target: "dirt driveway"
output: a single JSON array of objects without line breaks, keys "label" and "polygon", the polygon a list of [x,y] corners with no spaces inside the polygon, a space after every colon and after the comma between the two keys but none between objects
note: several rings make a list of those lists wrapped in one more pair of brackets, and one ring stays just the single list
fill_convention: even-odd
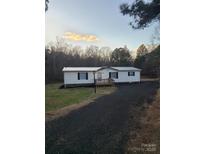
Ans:
[{"label": "dirt driveway", "polygon": [[131,118],[130,116],[130,112],[133,107],[138,107],[142,106],[144,102],[152,102],[153,97],[159,87],[159,82],[144,82],[139,84],[125,85],[118,86],[116,91],[114,93],[99,98],[90,104],[72,112],[68,115],[54,120],[46,123],[46,154],[60,154],[91,153],[107,153],[105,154],[115,153],[119,154],[121,153],[125,153],[125,150],[129,132],[129,127],[133,127],[129,124]]}]

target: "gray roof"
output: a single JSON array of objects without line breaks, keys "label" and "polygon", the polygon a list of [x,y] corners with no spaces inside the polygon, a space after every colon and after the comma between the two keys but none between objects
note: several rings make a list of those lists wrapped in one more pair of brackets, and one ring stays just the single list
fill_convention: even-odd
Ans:
[{"label": "gray roof", "polygon": [[77,71],[85,71],[90,72],[97,71],[101,69],[108,68],[114,69],[120,71],[141,71],[141,69],[133,67],[106,67],[102,66],[104,67],[64,67],[62,71],[76,72]]},{"label": "gray roof", "polygon": [[96,71],[102,67],[65,67],[64,66],[63,71],[72,71],[70,72],[75,71]]},{"label": "gray roof", "polygon": [[111,67],[114,69],[121,71],[140,71],[141,69],[133,67]]}]

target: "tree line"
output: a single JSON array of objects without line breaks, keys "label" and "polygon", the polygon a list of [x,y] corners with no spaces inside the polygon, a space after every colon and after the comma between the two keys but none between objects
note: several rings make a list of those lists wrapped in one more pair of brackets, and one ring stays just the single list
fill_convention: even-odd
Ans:
[{"label": "tree line", "polygon": [[134,66],[142,69],[141,74],[142,75],[147,77],[151,77],[158,78],[160,77],[160,45],[159,45],[150,52],[149,53],[144,45],[142,45],[138,48],[137,53],[137,55],[135,60],[134,61]]},{"label": "tree line", "polygon": [[[63,67],[87,67],[110,66],[134,66],[140,68],[144,67],[145,64],[146,66],[145,60],[141,60],[140,58],[146,56],[144,55],[149,55],[149,54],[145,46],[143,45],[140,46],[137,51],[137,55],[136,59],[133,59],[128,48],[126,46],[124,47],[117,48],[113,50],[112,50],[108,47],[101,47],[101,48],[92,45],[84,49],[79,46],[74,46],[66,44],[65,42],[61,40],[57,40],[57,42],[52,44],[47,45],[45,49],[45,81],[46,83],[57,82],[62,82],[63,80],[63,73],[62,71]],[[149,74],[146,74],[144,71],[142,72],[149,76]],[[150,61],[151,58],[150,57],[148,61]],[[146,68],[146,70],[150,70],[148,69]],[[154,72],[149,72],[152,73]]]}]

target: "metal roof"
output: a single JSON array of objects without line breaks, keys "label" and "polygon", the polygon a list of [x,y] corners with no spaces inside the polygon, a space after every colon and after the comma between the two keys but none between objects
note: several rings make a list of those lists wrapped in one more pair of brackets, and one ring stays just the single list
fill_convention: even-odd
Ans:
[{"label": "metal roof", "polygon": [[102,66],[104,67],[64,67],[62,71],[76,72],[77,71],[84,71],[91,72],[101,70],[105,68],[116,69],[114,70],[123,71],[138,71],[142,70],[134,67],[106,67]]},{"label": "metal roof", "polygon": [[63,71],[96,71],[102,67],[65,67],[64,66]]},{"label": "metal roof", "polygon": [[133,67],[111,67],[114,69],[121,71],[140,71],[141,69]]}]

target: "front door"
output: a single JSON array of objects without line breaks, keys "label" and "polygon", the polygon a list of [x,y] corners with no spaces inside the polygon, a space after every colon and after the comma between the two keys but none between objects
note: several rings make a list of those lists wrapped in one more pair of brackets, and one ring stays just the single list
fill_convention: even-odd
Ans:
[{"label": "front door", "polygon": [[98,80],[102,80],[102,73],[100,72],[97,73],[97,78]]}]

